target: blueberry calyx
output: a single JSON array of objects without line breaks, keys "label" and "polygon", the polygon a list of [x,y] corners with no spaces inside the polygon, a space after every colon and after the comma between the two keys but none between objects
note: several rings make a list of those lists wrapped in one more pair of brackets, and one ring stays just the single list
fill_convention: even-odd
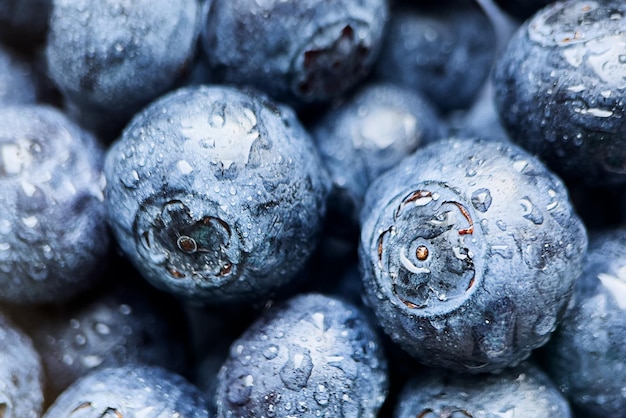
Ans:
[{"label": "blueberry calyx", "polygon": [[292,64],[294,78],[292,82],[292,92],[298,97],[302,97],[308,100],[317,100],[322,99],[350,87],[366,73],[368,57],[372,48],[372,42],[371,35],[361,38],[359,34],[370,34],[366,22],[352,20],[347,23],[341,22],[321,28],[302,48]]},{"label": "blueberry calyx", "polygon": [[394,209],[382,214],[378,224],[389,225],[381,231],[373,242],[377,259],[379,281],[387,276],[391,284],[391,293],[405,306],[417,315],[429,317],[442,314],[456,309],[469,299],[482,279],[481,261],[485,248],[482,244],[482,231],[473,224],[477,218],[471,205],[465,203],[465,198],[445,183],[422,182],[410,193],[396,196],[394,204],[388,206]]},{"label": "blueberry calyx", "polygon": [[437,412],[430,408],[425,409],[418,414],[416,418],[473,418],[473,415],[471,413],[464,409],[456,407],[443,407]]},{"label": "blueberry calyx", "polygon": [[158,202],[159,198],[151,198],[142,205],[144,210],[139,212],[135,224],[138,251],[165,268],[165,273],[174,280],[190,278],[218,286],[235,279],[238,275],[237,265],[241,263],[243,255],[239,250],[241,245],[238,235],[216,208],[215,213],[195,215],[183,199],[172,198],[164,202]]}]

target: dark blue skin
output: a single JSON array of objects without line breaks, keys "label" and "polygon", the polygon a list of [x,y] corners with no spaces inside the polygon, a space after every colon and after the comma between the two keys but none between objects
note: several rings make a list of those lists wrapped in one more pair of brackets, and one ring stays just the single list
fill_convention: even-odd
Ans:
[{"label": "dark blue skin", "polygon": [[626,87],[626,66],[623,53],[626,46],[626,4],[620,0],[604,1],[576,1],[558,2],[543,9],[519,29],[498,61],[494,73],[494,84],[500,117],[512,140],[537,155],[569,184],[585,183],[591,185],[626,183],[626,105],[623,92]]},{"label": "dark blue skin", "polygon": [[93,286],[100,276],[101,267],[108,254],[110,240],[106,224],[103,190],[104,178],[102,174],[103,152],[88,133],[69,121],[62,113],[49,106],[6,106],[0,113],[0,261],[0,300],[14,304],[29,303],[58,302],[69,300],[80,292]]},{"label": "dark blue skin", "polygon": [[426,364],[471,373],[494,371],[517,364],[529,356],[531,350],[545,344],[561,318],[572,291],[574,281],[580,272],[587,245],[585,228],[572,209],[562,182],[531,155],[514,145],[470,139],[451,139],[436,142],[421,149],[375,181],[368,191],[363,211],[359,254],[364,277],[366,302],[374,309],[385,332],[418,360]]},{"label": "dark blue skin", "polygon": [[246,330],[241,337],[232,344],[229,357],[220,370],[216,397],[218,417],[251,417],[272,416],[277,418],[295,416],[304,418],[323,417],[375,417],[386,396],[387,381],[386,362],[377,336],[367,319],[357,308],[340,300],[318,294],[305,294],[293,298],[281,305],[270,309]]},{"label": "dark blue skin", "polygon": [[37,98],[37,83],[34,68],[13,50],[0,45],[0,104],[4,105],[21,104],[34,104]]},{"label": "dark blue skin", "polygon": [[160,288],[201,303],[214,303],[257,299],[292,280],[303,266],[315,247],[322,224],[329,181],[310,138],[289,108],[278,106],[264,96],[231,87],[217,86],[183,88],[157,101],[135,117],[119,140],[109,149],[105,169],[107,184],[106,190],[109,220],[121,248],[147,280]]},{"label": "dark blue skin", "polygon": [[62,0],[54,2],[45,52],[48,65],[48,73],[69,101],[68,105],[81,121],[92,129],[117,132],[115,128],[121,128],[133,114],[152,100],[169,90],[184,76],[194,57],[198,31],[197,24],[199,5],[197,0],[182,0],[174,2],[166,0],[144,0],[140,1],[104,0],[95,2],[87,0]]},{"label": "dark blue skin", "polygon": [[213,0],[208,3],[202,35],[203,50],[207,56],[216,81],[255,86],[278,100],[288,102],[294,105],[327,101],[344,93],[363,79],[373,65],[378,53],[388,13],[387,0],[307,0],[295,1],[269,0],[255,2],[246,0]]},{"label": "dark blue skin", "polygon": [[561,325],[545,349],[547,369],[554,381],[569,399],[579,417],[612,417],[623,416],[626,405],[623,389],[626,385],[626,348],[624,343],[626,336],[626,229],[620,228],[595,233],[590,236],[589,251],[582,274],[576,283],[572,300]]},{"label": "dark blue skin", "polygon": [[440,119],[433,105],[417,93],[391,84],[370,84],[363,87],[353,96],[338,107],[328,111],[324,117],[313,126],[312,132],[324,164],[328,170],[333,182],[333,196],[329,204],[343,214],[346,220],[358,223],[358,213],[362,205],[366,189],[372,181],[385,171],[393,167],[418,148],[445,135],[446,127]]},{"label": "dark blue skin", "polygon": [[207,401],[197,388],[179,375],[156,366],[134,365],[130,364],[122,367],[100,369],[78,380],[62,393],[42,417],[49,418],[88,418],[155,417],[208,418]]},{"label": "dark blue skin", "polygon": [[156,365],[181,373],[187,372],[191,357],[186,319],[173,299],[160,293],[145,283],[126,280],[123,284],[117,283],[113,286],[101,287],[71,303],[48,307],[25,315],[30,326],[26,327],[42,359],[46,374],[46,400],[49,404],[65,389],[77,379],[97,369],[108,367],[117,367],[136,362]]},{"label": "dark blue skin", "polygon": [[30,338],[0,313],[0,418],[40,418],[43,406],[43,369],[39,355],[36,351]]},{"label": "dark blue skin", "polygon": [[498,374],[477,376],[471,375],[460,375],[436,369],[425,371],[412,378],[405,386],[400,395],[394,414],[394,418],[499,418],[504,417],[527,418],[570,418],[572,415],[567,401],[544,373],[537,367],[529,363],[524,363],[518,367],[508,369]]},{"label": "dark blue skin", "polygon": [[466,0],[449,0],[444,7],[439,1],[435,4],[423,3],[398,5],[392,12],[376,69],[376,74],[380,79],[397,83],[410,89],[422,93],[444,112],[452,110],[468,108],[474,100],[488,76],[496,51],[496,41],[494,29],[484,13],[474,1]]}]

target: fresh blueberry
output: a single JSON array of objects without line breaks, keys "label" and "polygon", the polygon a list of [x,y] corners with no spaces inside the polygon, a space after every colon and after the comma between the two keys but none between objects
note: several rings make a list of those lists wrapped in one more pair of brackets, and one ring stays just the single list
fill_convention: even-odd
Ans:
[{"label": "fresh blueberry", "polygon": [[43,41],[47,33],[48,27],[48,23],[52,7],[53,0],[3,0],[0,4],[0,38],[5,42],[24,48],[28,48]]},{"label": "fresh blueberry", "polygon": [[68,98],[70,109],[91,128],[98,130],[108,130],[123,125],[131,116],[150,101],[169,90],[184,75],[194,56],[198,30],[197,20],[199,4],[197,0],[143,0],[137,1],[115,0],[59,0],[54,2],[46,48],[49,75]]},{"label": "fresh blueberry", "polygon": [[0,114],[0,300],[12,303],[42,303],[68,300],[79,292],[92,286],[99,277],[99,272],[109,250],[109,241],[103,197],[104,178],[102,174],[103,152],[90,135],[72,123],[60,112],[50,107],[32,105],[5,107]]},{"label": "fresh blueberry", "polygon": [[163,417],[208,418],[207,402],[197,388],[179,375],[156,366],[128,365],[123,367],[99,369],[78,380],[62,393],[44,415],[44,418],[80,418]]},{"label": "fresh blueberry", "polygon": [[626,105],[623,92],[626,87],[626,4],[622,0],[598,1],[573,0],[557,2],[543,9],[520,28],[497,63],[494,73],[497,106],[503,123],[514,141],[539,157],[568,183],[604,184],[609,183],[626,183]]},{"label": "fresh blueberry", "polygon": [[390,20],[378,61],[376,73],[381,79],[396,82],[412,90],[421,92],[443,111],[466,108],[471,105],[488,76],[496,51],[496,42],[494,29],[482,10],[473,0],[446,0],[445,5],[423,2],[419,4],[403,4],[392,10]]},{"label": "fresh blueberry", "polygon": [[568,402],[544,373],[537,367],[529,363],[525,363],[519,367],[506,370],[498,374],[477,376],[473,375],[459,375],[434,369],[424,372],[407,383],[399,397],[398,404],[394,414],[395,418],[474,418],[483,417],[548,418],[568,418],[572,416]]},{"label": "fresh blueberry", "polygon": [[621,228],[594,233],[590,236],[589,251],[582,274],[576,283],[573,297],[562,323],[545,349],[547,357],[546,365],[551,376],[582,417],[612,417],[623,416],[626,405],[624,390],[626,386],[626,282],[626,229]]},{"label": "fresh blueberry", "polygon": [[296,104],[326,101],[341,94],[356,85],[371,70],[378,53],[388,12],[387,0],[306,0],[296,1],[266,0],[253,2],[246,0],[214,0],[209,2],[202,34],[203,46],[216,79],[230,83],[252,85],[271,95],[276,99]]},{"label": "fresh blueberry", "polygon": [[304,294],[291,299],[284,304],[270,309],[244,332],[242,336],[231,345],[230,355],[221,369],[218,378],[218,389],[216,399],[219,417],[259,417],[263,416],[282,417],[374,417],[385,399],[387,384],[386,363],[376,334],[364,315],[355,307],[340,300],[317,294]]},{"label": "fresh blueberry", "polygon": [[371,84],[364,87],[339,107],[331,109],[313,128],[313,135],[324,163],[329,172],[333,182],[333,191],[329,205],[344,213],[347,219],[358,223],[358,214],[367,188],[372,181],[385,171],[393,167],[420,146],[444,136],[445,127],[433,105],[423,98],[417,93],[392,84]]},{"label": "fresh blueberry", "polygon": [[31,335],[36,348],[42,358],[46,374],[46,400],[51,402],[74,381],[98,368],[117,367],[130,363],[141,363],[157,365],[181,373],[187,372],[190,356],[186,320],[174,301],[144,283],[125,282],[124,285],[117,283],[113,287],[99,288],[68,304],[44,307],[29,319],[31,326],[25,328]]},{"label": "fresh blueberry", "polygon": [[0,313],[0,418],[37,418],[41,415],[43,404],[43,372],[40,358],[33,346],[31,339]]},{"label": "fresh blueberry", "polygon": [[105,166],[109,219],[123,251],[146,278],[156,286],[192,300],[208,303],[255,299],[293,279],[303,266],[314,249],[321,229],[329,183],[311,139],[290,109],[276,105],[261,95],[226,86],[200,86],[182,89],[158,100],[134,118],[119,141],[110,148]]},{"label": "fresh blueberry", "polygon": [[29,63],[12,50],[0,45],[0,104],[4,105],[25,104],[35,104],[37,97],[37,83],[34,70]]},{"label": "fresh blueberry", "polygon": [[362,214],[362,227],[359,251],[365,283],[366,301],[375,311],[384,329],[397,343],[423,363],[472,373],[494,371],[517,364],[529,356],[531,350],[546,343],[562,315],[581,267],[587,244],[585,228],[572,209],[562,182],[531,155],[514,145],[476,140],[451,139],[436,142],[421,149],[375,181],[368,191]]}]

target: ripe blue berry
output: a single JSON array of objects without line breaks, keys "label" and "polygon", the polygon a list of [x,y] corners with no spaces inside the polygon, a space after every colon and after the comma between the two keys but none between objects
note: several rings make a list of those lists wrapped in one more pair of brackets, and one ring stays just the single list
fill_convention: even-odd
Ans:
[{"label": "ripe blue berry", "polygon": [[437,142],[419,150],[400,165],[379,177],[368,190],[362,216],[362,228],[359,252],[364,278],[367,303],[374,309],[386,332],[407,351],[424,363],[469,372],[493,371],[517,364],[528,356],[532,349],[545,344],[560,319],[571,294],[574,281],[579,274],[587,244],[584,226],[573,211],[563,184],[535,158],[516,146],[476,140],[451,139]]},{"label": "ripe blue berry", "polygon": [[256,298],[290,281],[303,266],[315,247],[325,211],[325,201],[329,183],[311,140],[290,109],[277,106],[263,96],[225,86],[203,86],[183,89],[162,98],[136,116],[117,143],[109,149],[105,169],[107,184],[106,193],[110,223],[124,252],[146,278],[156,286],[187,298],[206,303]]},{"label": "ripe blue berry", "polygon": [[230,355],[220,371],[216,398],[219,417],[259,417],[264,416],[285,417],[374,417],[385,398],[387,385],[386,364],[377,336],[364,315],[355,307],[336,299],[318,294],[306,294],[294,298],[279,307],[273,308],[251,325],[238,340],[231,345]]}]

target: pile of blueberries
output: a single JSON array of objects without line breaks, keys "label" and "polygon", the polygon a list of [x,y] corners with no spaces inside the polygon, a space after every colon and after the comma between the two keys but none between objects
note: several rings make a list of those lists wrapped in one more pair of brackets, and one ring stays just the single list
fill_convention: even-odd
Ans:
[{"label": "pile of blueberries", "polygon": [[623,0],[97,0],[7,0],[0,2],[0,418],[383,417],[441,418],[518,417],[624,417],[626,409],[626,4]]}]

